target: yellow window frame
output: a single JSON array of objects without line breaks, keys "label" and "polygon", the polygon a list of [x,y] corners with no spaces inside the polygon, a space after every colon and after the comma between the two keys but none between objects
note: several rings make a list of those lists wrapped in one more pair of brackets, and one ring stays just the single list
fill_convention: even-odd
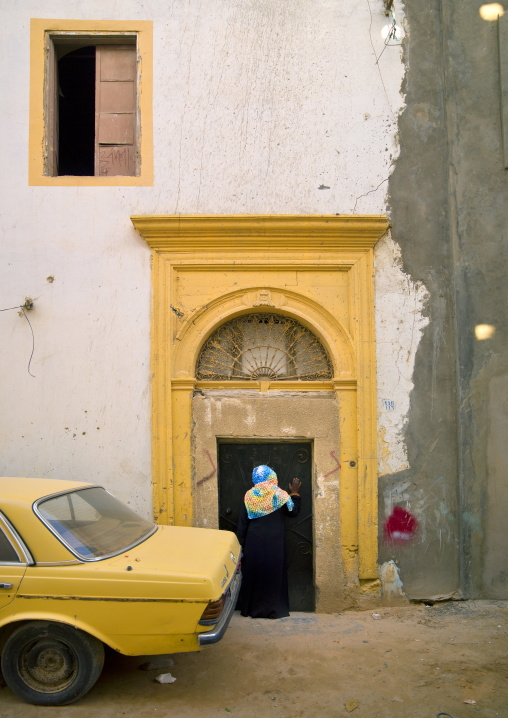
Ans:
[{"label": "yellow window frame", "polygon": [[[153,22],[147,21],[60,20],[56,19],[33,19],[30,25],[30,100],[28,185],[33,186],[153,186],[153,118],[152,107],[153,85]],[[124,34],[137,36],[138,68],[138,100],[140,135],[138,143],[140,159],[140,170],[137,176],[50,176],[45,171],[46,144],[49,130],[45,107],[46,76],[47,70],[47,52],[46,48],[48,35],[56,35],[60,33],[75,33],[78,39],[82,35],[88,39],[95,37],[99,40],[104,37]]]}]

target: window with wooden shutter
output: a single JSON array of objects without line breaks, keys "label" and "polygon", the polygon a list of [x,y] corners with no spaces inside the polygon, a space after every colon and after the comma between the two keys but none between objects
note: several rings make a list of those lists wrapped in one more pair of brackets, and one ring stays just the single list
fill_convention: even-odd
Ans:
[{"label": "window with wooden shutter", "polygon": [[136,47],[131,45],[104,45],[96,47],[96,95],[95,166],[95,174],[100,176],[119,175],[133,175],[135,171],[136,133],[136,108],[137,104],[136,89],[137,70],[136,63]]},{"label": "window with wooden shutter", "polygon": [[30,18],[30,61],[29,184],[36,186],[153,186],[153,22],[144,20],[92,20]]},{"label": "window with wooden shutter", "polygon": [[119,44],[119,38],[110,44],[89,45],[91,38],[85,38],[78,44],[75,37],[50,37],[48,47],[48,94],[46,103],[48,123],[47,171],[50,176],[135,176],[137,172],[137,54],[136,45],[132,43]]}]

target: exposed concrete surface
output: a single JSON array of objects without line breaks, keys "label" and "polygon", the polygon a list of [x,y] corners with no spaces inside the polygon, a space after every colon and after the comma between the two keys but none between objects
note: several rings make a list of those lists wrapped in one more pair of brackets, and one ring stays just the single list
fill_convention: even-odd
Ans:
[{"label": "exposed concrete surface", "polygon": [[[446,113],[449,142],[448,184],[450,213],[450,242],[453,252],[457,354],[459,453],[459,482],[461,489],[462,585],[467,596],[499,597],[507,595],[507,583],[499,583],[499,575],[508,573],[508,555],[498,556],[497,567],[486,576],[484,567],[487,550],[505,545],[508,536],[506,522],[501,531],[491,504],[486,507],[485,496],[495,493],[500,474],[506,476],[508,469],[508,452],[497,453],[495,464],[489,459],[487,431],[499,421],[499,407],[488,399],[491,380],[505,381],[508,375],[507,306],[508,296],[508,255],[506,243],[508,174],[504,168],[502,142],[498,36],[496,23],[483,20],[478,11],[478,4],[470,3],[464,13],[464,4],[450,0],[442,0],[444,78],[447,101]],[[496,328],[492,338],[484,340],[477,339],[475,328],[484,322]]]},{"label": "exposed concrete surface", "polygon": [[506,535],[506,517],[508,513],[508,493],[506,489],[506,471],[503,467],[506,463],[506,438],[508,434],[508,376],[491,378],[489,392],[491,418],[488,436],[488,464],[490,479],[487,494],[487,502],[488,520],[486,540],[486,551],[483,580],[487,592],[494,598],[504,598],[508,589],[508,569],[506,557],[506,542],[500,538]]},{"label": "exposed concrete surface", "polygon": [[[401,248],[402,268],[412,282],[422,282],[429,294],[424,313],[430,318],[418,347],[412,377],[413,386],[404,434],[409,470],[399,468],[380,478],[380,524],[390,511],[392,497],[398,496],[403,506],[419,520],[419,531],[413,542],[403,547],[388,546],[380,533],[380,562],[396,558],[407,595],[420,597],[461,591],[465,597],[506,597],[508,569],[507,526],[501,522],[500,476],[506,476],[508,453],[499,450],[504,412],[499,394],[508,374],[506,328],[507,282],[506,203],[508,176],[503,164],[497,23],[483,21],[477,4],[455,0],[405,1],[408,32],[403,45],[407,69],[404,85],[405,107],[399,119],[401,151],[389,183],[392,238]],[[474,335],[476,326],[489,323],[496,332],[485,340]]]},{"label": "exposed concrete surface", "polygon": [[[401,150],[389,184],[393,241],[401,247],[402,270],[412,282],[423,282],[428,294],[425,310],[430,322],[425,327],[415,356],[409,409],[404,427],[408,469],[400,469],[389,475],[380,476],[379,487],[380,563],[392,559],[397,562],[406,594],[413,599],[435,595],[449,595],[460,588],[460,509],[459,505],[455,359],[455,342],[453,317],[452,254],[449,237],[448,174],[448,137],[446,123],[446,100],[443,76],[441,2],[420,3],[407,0],[406,14],[409,30],[405,42],[405,57],[408,67],[403,88],[406,106],[399,119]],[[391,545],[385,542],[382,527],[393,506],[400,504],[419,520],[418,530],[413,540],[403,545]]]},{"label": "exposed concrete surface", "polygon": [[[21,702],[6,688],[0,689],[0,718],[47,718],[59,716],[82,718],[100,714],[101,718],[146,718],[150,717],[207,718],[223,715],[257,718],[267,716],[286,718],[317,716],[368,718],[434,718],[440,711],[456,718],[506,718],[508,701],[508,605],[504,602],[477,601],[379,610],[380,619],[374,619],[372,612],[347,612],[340,615],[299,614],[277,621],[245,619],[236,614],[223,641],[199,653],[173,655],[174,665],[147,671],[137,670],[147,657],[131,658],[109,655],[102,675],[93,690],[79,703],[59,709],[30,706]],[[168,671],[177,679],[175,683],[162,685],[154,681],[157,676]],[[475,700],[477,705],[465,704],[466,700]]]}]

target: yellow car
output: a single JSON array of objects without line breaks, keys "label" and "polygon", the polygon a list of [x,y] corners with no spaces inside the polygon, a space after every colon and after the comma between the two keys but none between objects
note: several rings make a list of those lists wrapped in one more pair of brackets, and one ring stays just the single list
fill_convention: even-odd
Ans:
[{"label": "yellow car", "polygon": [[66,705],[80,698],[94,685],[102,670],[105,644],[125,655],[153,655],[195,650],[222,639],[234,609],[241,580],[239,567],[240,547],[235,535],[227,531],[156,525],[141,518],[101,487],[82,483],[44,479],[0,478],[0,635],[1,669],[7,685],[25,701],[40,705]]}]

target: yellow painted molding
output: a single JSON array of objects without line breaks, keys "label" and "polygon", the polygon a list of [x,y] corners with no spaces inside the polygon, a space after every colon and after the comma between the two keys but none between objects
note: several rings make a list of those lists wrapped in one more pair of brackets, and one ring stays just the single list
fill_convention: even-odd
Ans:
[{"label": "yellow painted molding", "polygon": [[[192,520],[193,485],[192,426],[192,397],[194,390],[244,390],[252,392],[313,391],[334,391],[339,405],[340,437],[340,538],[344,571],[349,586],[377,578],[377,532],[376,383],[373,266],[373,247],[390,227],[385,216],[301,216],[295,215],[247,216],[160,216],[132,217],[132,222],[153,252],[153,305],[152,328],[154,500],[172,500],[171,507],[165,505],[162,519],[187,524]],[[328,352],[334,368],[334,379],[325,382],[195,381],[195,368],[201,345],[216,328],[233,317],[254,311],[267,311],[294,316],[318,336]],[[331,313],[319,290],[331,273],[336,272],[345,297],[347,325]],[[297,272],[302,270],[315,272],[314,293],[283,283],[282,272]],[[189,308],[179,304],[179,282],[194,287]],[[157,488],[166,466],[172,468],[172,488]],[[258,291],[269,291],[270,303],[259,309]],[[201,306],[195,306],[200,287],[206,288]],[[256,274],[255,285],[251,284],[253,270]]]},{"label": "yellow painted molding", "polygon": [[193,391],[196,385],[196,379],[192,378],[184,377],[173,377],[171,381],[172,391]]},{"label": "yellow painted molding", "polygon": [[353,342],[345,327],[332,316],[320,303],[294,291],[264,284],[259,286],[245,287],[222,295],[195,310],[192,315],[183,317],[176,336],[177,342],[173,352],[172,366],[173,376],[192,376],[201,346],[217,327],[233,318],[259,310],[255,303],[260,289],[270,290],[273,306],[269,307],[270,311],[294,317],[317,335],[325,347],[334,368],[334,376],[338,378],[351,378],[355,373],[355,366]]},{"label": "yellow painted molding", "polygon": [[340,506],[341,548],[344,574],[349,584],[354,584],[358,579],[359,564],[358,559],[359,540],[358,527],[358,483],[357,479],[358,447],[358,435],[360,430],[357,413],[357,394],[351,390],[351,386],[346,390],[337,385],[336,394],[339,410],[340,432],[339,454],[340,468]]},{"label": "yellow painted molding", "polygon": [[[320,264],[316,265],[315,258],[311,261],[305,261],[302,257],[303,253],[299,253],[297,259],[286,248],[286,252],[280,252],[280,256],[270,254],[265,251],[261,254],[254,250],[256,260],[245,254],[240,257],[234,251],[221,253],[222,259],[211,258],[207,264],[203,265],[203,256],[197,259],[192,255],[181,254],[176,251],[170,253],[172,266],[181,273],[205,273],[211,270],[219,270],[230,267],[234,261],[235,270],[240,274],[253,271],[265,271],[275,273],[282,271],[312,271],[316,273],[334,271],[348,271],[358,260],[360,253],[354,251],[342,252],[329,256],[320,255]],[[160,252],[161,256],[166,256],[165,252]]]},{"label": "yellow painted molding", "polygon": [[152,252],[152,318],[157,317],[157,321],[152,321],[152,341],[151,364],[152,386],[152,444],[154,520],[162,525],[170,525],[174,523],[174,516],[172,438],[169,430],[172,425],[172,409],[170,379],[170,366],[166,359],[171,354],[170,331],[170,322],[171,318],[165,309],[169,302],[168,295],[169,288],[166,279],[166,262]]},{"label": "yellow painted molding", "polygon": [[[30,91],[29,114],[29,152],[28,185],[35,186],[153,186],[153,21],[72,20],[32,18],[30,22]],[[111,176],[107,177],[91,176],[50,176],[45,174],[44,163],[46,148],[46,136],[45,99],[47,63],[46,43],[49,35],[60,35],[84,36],[92,42],[95,37],[133,35],[137,36],[138,66],[138,101],[141,136],[139,141],[140,171],[139,176]]]},{"label": "yellow painted molding", "polygon": [[159,252],[169,252],[190,253],[198,251],[210,252],[214,255],[228,249],[239,251],[260,251],[277,249],[310,252],[318,252],[347,249],[361,251],[371,248],[388,230],[389,224],[385,216],[353,215],[326,215],[316,216],[294,215],[185,215],[158,215],[152,216],[132,216],[131,220],[137,230],[151,248]]},{"label": "yellow painted molding", "polygon": [[335,378],[331,382],[335,390],[348,391],[357,391],[357,382],[356,378],[345,379]]},{"label": "yellow painted molding", "polygon": [[374,296],[374,280],[373,249],[363,255],[351,271],[354,310],[357,327],[356,335],[358,380],[357,407],[359,421],[358,446],[358,516],[359,550],[359,579],[374,579],[378,578],[377,563],[378,532],[377,453],[377,413],[376,370]]},{"label": "yellow painted molding", "polygon": [[174,521],[176,525],[191,526],[193,510],[192,503],[192,470],[193,462],[191,441],[192,425],[192,396],[195,382],[189,381],[171,381],[172,417],[171,433],[172,441],[172,460],[174,481],[173,486],[174,512]]},{"label": "yellow painted molding", "polygon": [[329,392],[334,391],[335,385],[332,381],[262,381],[263,385],[267,387],[266,389],[261,389],[261,381],[248,380],[220,381],[198,380],[195,388],[205,390],[235,390],[262,391],[266,390],[271,391],[295,391],[318,392]]}]

